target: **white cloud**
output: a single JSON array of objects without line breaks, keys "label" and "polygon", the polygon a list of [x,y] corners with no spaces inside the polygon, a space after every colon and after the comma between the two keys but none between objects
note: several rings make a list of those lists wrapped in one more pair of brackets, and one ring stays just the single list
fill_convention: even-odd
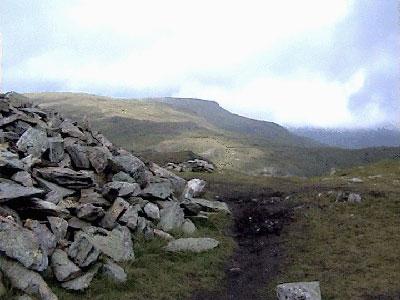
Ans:
[{"label": "white cloud", "polygon": [[[353,1],[342,0],[274,1],[176,1],[73,0],[58,7],[53,4],[54,14],[49,11],[43,16],[57,22],[54,44],[44,52],[10,68],[6,74],[16,79],[20,77],[48,79],[63,82],[63,89],[96,93],[101,86],[111,95],[119,89],[134,90],[176,91],[173,96],[194,97],[216,100],[224,107],[240,114],[290,125],[336,126],[361,124],[348,110],[348,98],[363,87],[366,72],[362,67],[345,81],[337,82],[314,69],[301,68],[288,75],[277,75],[268,69],[269,60],[279,56],[281,43],[299,39],[306,43],[308,38],[328,44],[336,25],[350,13]],[[379,119],[379,107],[369,106],[366,115],[371,120]],[[381,59],[387,67],[391,62],[382,55]]]}]

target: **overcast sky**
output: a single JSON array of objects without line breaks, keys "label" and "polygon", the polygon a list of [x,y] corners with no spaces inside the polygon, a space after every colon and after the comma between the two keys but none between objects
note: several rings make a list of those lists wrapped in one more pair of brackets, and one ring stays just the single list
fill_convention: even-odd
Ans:
[{"label": "overcast sky", "polygon": [[77,91],[117,97],[146,97],[165,96],[188,97],[215,100],[224,108],[242,115],[293,126],[360,127],[380,125],[384,123],[400,124],[399,75],[399,6],[397,0],[358,0],[246,1],[187,1],[57,0],[2,0],[0,4],[1,28],[3,43],[3,91],[35,92],[44,91]]}]

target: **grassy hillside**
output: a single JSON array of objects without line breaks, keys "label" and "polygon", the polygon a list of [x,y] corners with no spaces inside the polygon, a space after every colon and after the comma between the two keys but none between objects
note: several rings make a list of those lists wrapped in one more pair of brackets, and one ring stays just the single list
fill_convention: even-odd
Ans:
[{"label": "grassy hillside", "polygon": [[144,157],[157,161],[157,153],[163,153],[162,158],[168,157],[167,153],[191,151],[211,160],[219,170],[239,170],[254,175],[295,175],[306,176],[317,175],[328,171],[332,167],[347,167],[377,161],[383,158],[399,158],[399,148],[376,148],[356,150],[344,150],[325,147],[307,138],[296,136],[275,123],[253,120],[230,113],[219,106],[216,102],[193,99],[159,98],[145,99],[116,99],[86,94],[62,93],[25,94],[42,105],[41,107],[55,108],[66,116],[79,122],[86,113],[95,129],[101,131],[113,142]]}]

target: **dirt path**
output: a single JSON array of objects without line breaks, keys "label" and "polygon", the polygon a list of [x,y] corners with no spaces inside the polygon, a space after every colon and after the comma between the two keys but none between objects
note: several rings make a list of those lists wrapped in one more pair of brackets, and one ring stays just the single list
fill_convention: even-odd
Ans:
[{"label": "dirt path", "polygon": [[280,233],[284,225],[290,220],[289,211],[279,200],[279,196],[283,195],[270,189],[256,189],[253,187],[243,186],[240,191],[234,190],[229,186],[218,186],[218,192],[221,200],[226,201],[229,205],[232,211],[233,222],[232,234],[238,246],[233,255],[225,267],[225,278],[219,288],[215,291],[197,291],[192,298],[194,300],[226,300],[230,299],[241,300],[266,300],[260,294],[266,287],[269,281],[277,275],[279,262]]}]

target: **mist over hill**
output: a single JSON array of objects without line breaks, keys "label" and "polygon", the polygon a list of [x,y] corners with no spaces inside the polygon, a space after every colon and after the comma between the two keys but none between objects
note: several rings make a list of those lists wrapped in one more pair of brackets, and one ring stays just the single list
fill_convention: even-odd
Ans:
[{"label": "mist over hill", "polygon": [[384,146],[389,147],[400,147],[400,130],[393,127],[391,128],[384,127],[373,129],[337,129],[315,128],[309,128],[305,127],[301,128],[289,128],[290,132],[297,135],[307,137],[319,142],[330,146],[348,149],[358,149],[372,147],[380,147]]}]

